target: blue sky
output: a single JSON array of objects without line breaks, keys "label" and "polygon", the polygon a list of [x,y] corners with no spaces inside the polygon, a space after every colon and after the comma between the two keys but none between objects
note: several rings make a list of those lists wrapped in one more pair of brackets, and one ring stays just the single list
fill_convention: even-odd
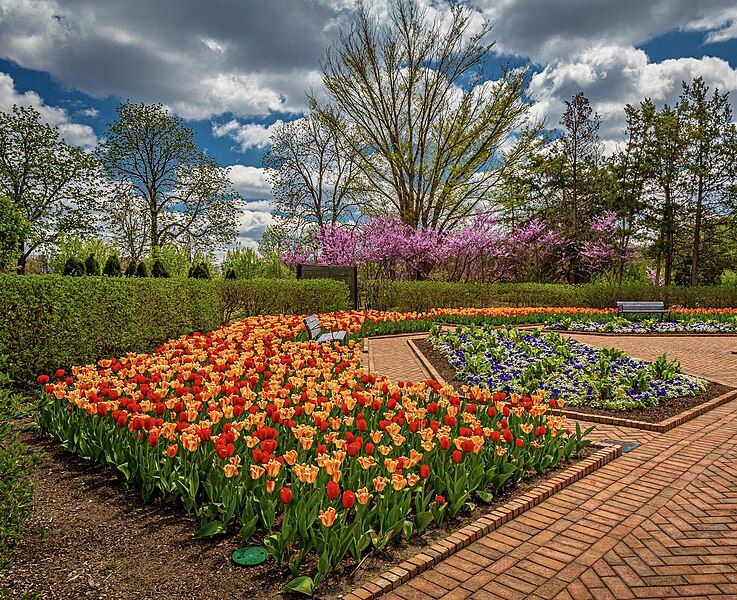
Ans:
[{"label": "blue sky", "polygon": [[[32,104],[73,143],[91,148],[104,134],[120,100],[161,102],[190,123],[203,149],[225,166],[231,166],[234,185],[251,201],[242,217],[240,242],[253,245],[270,221],[270,189],[259,163],[268,146],[269,125],[297,118],[305,107],[305,90],[320,91],[319,64],[323,52],[350,18],[354,0],[218,0],[206,3],[195,0],[160,0],[156,2],[105,0],[0,0],[0,110],[7,110],[13,103]],[[491,19],[497,52],[488,65],[492,76],[501,64],[532,65],[530,91],[537,100],[535,115],[553,125],[560,117],[563,101],[579,91],[586,93],[603,119],[601,135],[608,149],[615,146],[622,130],[624,105],[648,96],[658,103],[674,101],[680,89],[680,81],[700,74],[712,85],[737,94],[737,4],[722,0],[618,0],[468,0],[478,22]],[[432,15],[442,17],[449,10],[446,0],[422,0]],[[380,16],[390,0],[369,1]]]}]

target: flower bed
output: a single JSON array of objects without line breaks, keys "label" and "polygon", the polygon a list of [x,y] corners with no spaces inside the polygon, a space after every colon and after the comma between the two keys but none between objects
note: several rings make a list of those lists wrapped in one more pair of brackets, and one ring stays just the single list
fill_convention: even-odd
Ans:
[{"label": "flower bed", "polygon": [[706,389],[708,382],[682,374],[679,364],[663,355],[654,364],[630,357],[620,350],[608,348],[596,348],[556,334],[520,330],[462,326],[453,331],[443,332],[437,327],[431,333],[430,340],[433,346],[445,356],[461,380],[473,386],[518,393],[541,389],[547,390],[551,396],[571,406],[624,410],[657,405],[664,400],[698,395]]},{"label": "flower bed", "polygon": [[584,320],[578,320],[570,318],[548,323],[547,328],[553,330],[563,330],[577,332],[626,334],[669,334],[673,333],[682,334],[737,334],[737,317],[729,316],[722,320],[687,317],[676,321],[663,321],[652,319],[640,321],[632,321],[617,317],[606,321]]},{"label": "flower bed", "polygon": [[[359,344],[352,340],[344,347],[302,341],[304,329],[299,316],[253,317],[207,333],[186,336],[167,343],[151,354],[134,354],[56,373],[56,379],[40,376],[47,397],[39,419],[43,430],[60,438],[64,446],[84,458],[111,466],[122,479],[139,487],[144,502],[159,494],[176,499],[202,520],[197,537],[220,534],[237,522],[244,540],[261,531],[270,556],[289,567],[296,578],[286,588],[308,592],[348,555],[356,561],[372,549],[381,549],[400,536],[407,537],[466,509],[470,502],[489,502],[503,487],[530,472],[542,472],[577,453],[588,444],[579,430],[567,430],[563,416],[549,414],[549,401],[541,390],[524,396],[475,389],[468,398],[460,398],[451,387],[432,382],[394,383],[379,375],[362,373]],[[399,316],[353,312],[320,316],[326,326],[358,331],[369,321],[399,321]],[[318,558],[315,579],[300,574],[303,561],[314,553]]]}]

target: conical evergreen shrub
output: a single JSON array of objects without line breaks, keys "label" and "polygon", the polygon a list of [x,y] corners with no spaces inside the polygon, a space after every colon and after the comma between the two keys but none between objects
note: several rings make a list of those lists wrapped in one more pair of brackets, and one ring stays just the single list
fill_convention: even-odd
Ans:
[{"label": "conical evergreen shrub", "polygon": [[103,270],[103,275],[113,277],[121,277],[121,265],[120,260],[117,254],[113,254],[108,257],[105,263]]}]

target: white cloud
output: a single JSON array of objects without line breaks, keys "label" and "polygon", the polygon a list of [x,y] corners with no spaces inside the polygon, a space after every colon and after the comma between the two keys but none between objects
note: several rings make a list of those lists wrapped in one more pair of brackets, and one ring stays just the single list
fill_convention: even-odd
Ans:
[{"label": "white cloud", "polygon": [[273,124],[266,126],[256,123],[242,123],[234,119],[222,124],[213,123],[212,128],[213,135],[218,138],[227,136],[231,138],[239,144],[240,149],[244,152],[252,148],[264,148],[270,145],[270,138],[275,129],[284,123],[282,120],[277,120]]},{"label": "white cloud", "polygon": [[235,189],[248,200],[267,200],[271,198],[271,187],[267,179],[266,170],[262,168],[258,167],[242,165],[234,165],[229,168],[229,175]]},{"label": "white cloud", "polygon": [[712,42],[727,39],[734,27],[735,15],[734,0],[620,0],[615,1],[584,0],[475,0],[474,4],[490,19],[493,25],[492,35],[498,42],[497,51],[529,57],[540,65],[568,59],[584,48],[594,45],[634,47],[665,33],[678,30],[695,30],[705,32],[705,41]]},{"label": "white cloud", "polygon": [[69,114],[65,109],[46,105],[41,97],[34,90],[20,93],[16,90],[13,78],[8,74],[0,72],[0,111],[9,112],[14,104],[21,106],[33,106],[40,114],[43,121],[58,127],[60,134],[67,143],[87,149],[93,148],[97,143],[97,138],[93,130],[90,126],[71,122]]},{"label": "white cloud", "polygon": [[83,109],[76,112],[81,116],[82,116],[90,118],[95,118],[99,116],[100,114],[99,110],[98,110],[94,108],[86,108],[88,109]]},{"label": "white cloud", "polygon": [[556,126],[564,108],[564,101],[581,91],[591,100],[593,108],[602,116],[602,126],[601,137],[611,149],[614,140],[620,139],[624,124],[624,105],[635,104],[648,97],[658,104],[675,102],[681,91],[681,81],[688,81],[697,76],[702,76],[708,85],[727,91],[737,91],[737,69],[733,69],[726,61],[715,57],[667,59],[659,63],[651,63],[644,50],[618,46],[597,46],[579,53],[568,60],[551,63],[541,72],[532,77],[530,90],[538,102],[534,109],[536,116],[548,116],[548,126]]}]

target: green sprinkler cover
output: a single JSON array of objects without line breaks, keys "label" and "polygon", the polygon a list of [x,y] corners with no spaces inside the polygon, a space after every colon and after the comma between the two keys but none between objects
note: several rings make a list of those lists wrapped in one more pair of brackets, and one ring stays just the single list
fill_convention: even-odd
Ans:
[{"label": "green sprinkler cover", "polygon": [[244,547],[237,550],[232,554],[232,559],[236,564],[244,566],[254,566],[262,563],[269,557],[266,549],[260,546],[252,546],[248,547]]}]

